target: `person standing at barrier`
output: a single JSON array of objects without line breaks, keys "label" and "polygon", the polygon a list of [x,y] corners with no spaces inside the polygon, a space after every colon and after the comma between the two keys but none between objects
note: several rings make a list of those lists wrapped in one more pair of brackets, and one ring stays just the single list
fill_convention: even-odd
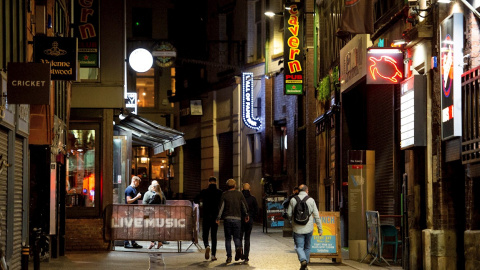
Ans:
[{"label": "person standing at barrier", "polygon": [[[162,191],[158,181],[154,180],[153,180],[148,190],[144,195],[143,204],[165,204],[166,202],[165,196]],[[163,243],[159,240],[156,248],[158,249],[163,246]],[[155,245],[155,241],[151,241],[151,243],[148,249],[152,249]]]},{"label": "person standing at barrier", "polygon": [[[141,197],[140,191],[139,193],[136,188],[140,185],[141,178],[137,176],[133,176],[131,182],[131,183],[125,190],[125,203],[130,204],[138,204],[138,201]],[[124,240],[124,247],[127,248],[142,248],[142,246],[136,243],[135,240],[131,240],[131,245],[128,240]]]},{"label": "person standing at barrier", "polygon": [[293,232],[295,248],[299,260],[301,264],[300,270],[306,270],[310,259],[310,251],[314,220],[317,225],[319,237],[323,232],[322,226],[317,206],[314,199],[308,196],[308,187],[302,184],[299,187],[300,192],[290,200],[290,203],[287,212],[288,217],[292,220]]},{"label": "person standing at barrier", "polygon": [[228,190],[223,193],[221,198],[219,212],[216,221],[219,225],[220,219],[224,220],[225,248],[226,246],[227,258],[226,262],[228,265],[232,260],[231,245],[232,235],[235,246],[235,261],[237,261],[244,256],[242,254],[241,231],[241,223],[242,217],[245,217],[245,221],[249,222],[248,207],[245,198],[241,192],[235,189],[236,187],[236,181],[233,179],[228,179],[227,184]]},{"label": "person standing at barrier", "polygon": [[[198,204],[202,202],[203,211],[202,230],[202,237],[204,242],[205,250],[205,258],[207,261],[210,257],[210,252],[211,250],[212,260],[213,261],[217,260],[216,256],[218,224],[216,222],[221,197],[223,192],[217,188],[217,179],[213,176],[209,178],[209,184],[207,188],[202,190],[199,194],[195,197],[194,202]],[[212,243],[212,248],[210,248],[208,237],[210,232]]]},{"label": "person standing at barrier", "polygon": [[244,183],[242,193],[247,203],[248,209],[248,213],[249,217],[248,221],[242,220],[242,225],[241,229],[242,233],[242,237],[244,242],[244,249],[243,258],[242,258],[245,262],[249,262],[250,242],[250,236],[252,231],[253,225],[253,221],[256,216],[258,212],[258,204],[256,198],[250,194],[250,184]]}]

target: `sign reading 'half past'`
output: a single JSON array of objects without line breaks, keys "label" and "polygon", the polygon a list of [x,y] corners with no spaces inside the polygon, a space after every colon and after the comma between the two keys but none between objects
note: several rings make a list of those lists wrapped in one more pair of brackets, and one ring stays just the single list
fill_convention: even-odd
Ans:
[{"label": "sign reading 'half past'", "polygon": [[242,76],[242,118],[245,125],[250,128],[255,130],[259,130],[261,126],[261,121],[253,116],[253,73],[243,73]]}]

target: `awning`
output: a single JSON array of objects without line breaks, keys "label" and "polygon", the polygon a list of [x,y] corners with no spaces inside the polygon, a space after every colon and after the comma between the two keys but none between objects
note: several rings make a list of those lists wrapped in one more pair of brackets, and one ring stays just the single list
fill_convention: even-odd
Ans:
[{"label": "awning", "polygon": [[122,129],[132,132],[132,139],[134,144],[152,147],[155,155],[167,150],[172,149],[185,144],[184,133],[178,131],[158,124],[154,122],[134,114],[130,114],[123,119],[116,126]]},{"label": "awning", "polygon": [[334,126],[333,119],[333,114],[339,111],[339,109],[340,109],[338,105],[334,104],[327,112],[323,114],[316,118],[313,122],[316,126],[316,134],[317,136],[324,131],[325,131],[325,127],[327,122],[332,127]]}]

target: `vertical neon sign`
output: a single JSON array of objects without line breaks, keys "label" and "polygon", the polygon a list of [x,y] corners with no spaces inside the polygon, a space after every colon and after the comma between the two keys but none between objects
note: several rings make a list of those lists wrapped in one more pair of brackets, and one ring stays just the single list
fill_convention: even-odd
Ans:
[{"label": "vertical neon sign", "polygon": [[253,73],[243,73],[242,76],[242,118],[245,125],[250,129],[259,130],[261,126],[261,121],[253,116]]},{"label": "vertical neon sign", "polygon": [[304,44],[303,38],[303,12],[300,2],[285,4],[284,23],[284,61],[285,94],[303,95],[303,64],[304,52],[303,48]]}]

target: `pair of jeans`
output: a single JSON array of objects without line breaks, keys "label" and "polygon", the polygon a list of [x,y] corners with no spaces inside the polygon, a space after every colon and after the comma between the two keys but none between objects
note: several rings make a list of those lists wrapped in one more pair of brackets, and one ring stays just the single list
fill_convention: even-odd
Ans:
[{"label": "pair of jeans", "polygon": [[295,248],[298,258],[300,262],[305,261],[309,263],[310,256],[311,242],[313,231],[312,232],[305,234],[301,234],[293,233],[294,237]]},{"label": "pair of jeans", "polygon": [[227,255],[227,257],[232,257],[231,249],[231,245],[232,235],[233,237],[234,244],[236,249],[241,248],[242,248],[241,237],[241,220],[230,219],[226,219],[225,218],[224,223],[225,244]]},{"label": "pair of jeans", "polygon": [[250,245],[250,236],[252,231],[253,225],[253,219],[251,216],[249,222],[242,222],[242,237],[244,241],[244,252],[243,252],[245,259],[248,259],[249,257]]},{"label": "pair of jeans", "polygon": [[216,256],[217,241],[217,237],[218,225],[215,218],[205,218],[202,223],[203,230],[202,232],[202,236],[204,243],[205,248],[210,245],[208,239],[209,235],[209,231],[210,232],[212,244],[211,249],[212,256]]}]

